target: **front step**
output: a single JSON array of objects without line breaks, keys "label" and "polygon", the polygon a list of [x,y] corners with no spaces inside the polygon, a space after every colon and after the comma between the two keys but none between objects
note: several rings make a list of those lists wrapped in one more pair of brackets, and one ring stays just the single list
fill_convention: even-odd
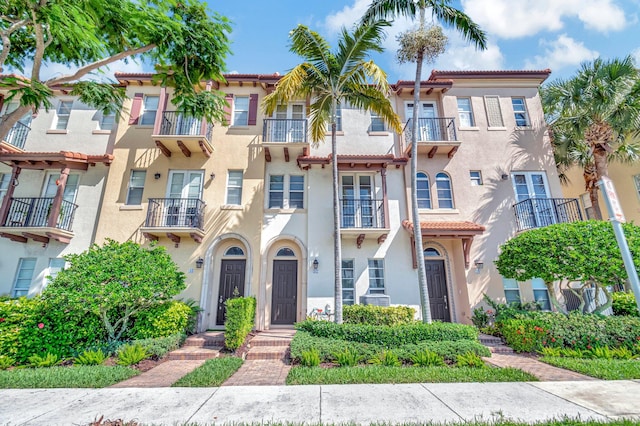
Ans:
[{"label": "front step", "polygon": [[485,345],[490,351],[491,353],[506,354],[513,354],[514,350],[510,347],[503,345],[498,345],[494,346],[490,345]]},{"label": "front step", "polygon": [[224,346],[224,332],[205,332],[194,335],[188,337],[185,341],[183,346],[190,346],[203,347],[212,346],[216,347],[220,346]]},{"label": "front step", "polygon": [[246,360],[280,360],[285,361],[289,358],[288,353],[289,345],[281,346],[275,346],[265,345],[263,346],[254,346],[247,352],[246,356]]},{"label": "front step", "polygon": [[487,345],[501,345],[503,344],[502,340],[498,337],[484,334],[480,333],[479,335],[479,339],[480,343]]},{"label": "front step", "polygon": [[216,358],[219,356],[222,347],[218,346],[206,346],[202,347],[194,346],[184,346],[181,348],[173,351],[168,354],[168,360],[204,360]]}]

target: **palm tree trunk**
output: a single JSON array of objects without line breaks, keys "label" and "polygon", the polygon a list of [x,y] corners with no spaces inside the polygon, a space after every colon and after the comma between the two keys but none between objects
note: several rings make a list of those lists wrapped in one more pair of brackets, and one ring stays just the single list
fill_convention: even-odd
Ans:
[{"label": "palm tree trunk", "polygon": [[[423,246],[417,195],[417,162],[418,152],[417,147],[419,122],[418,122],[420,103],[420,88],[423,58],[425,58],[422,51],[417,54],[416,69],[416,75],[414,83],[414,102],[412,118],[411,135],[412,140],[410,164],[411,182],[411,207],[413,222],[413,229],[415,257],[417,261],[418,282],[419,288],[422,320],[426,323],[431,323],[432,321],[430,306],[430,300],[428,290],[424,260],[424,250]],[[424,28],[424,17],[425,13],[424,2],[422,2],[420,12],[420,26]]]},{"label": "palm tree trunk", "polygon": [[337,132],[335,116],[336,107],[334,102],[334,106],[333,110],[331,127],[332,149],[332,172],[333,194],[334,233],[334,288],[335,322],[340,325],[343,321],[342,282],[341,278],[341,243],[340,220],[339,185],[337,151]]}]

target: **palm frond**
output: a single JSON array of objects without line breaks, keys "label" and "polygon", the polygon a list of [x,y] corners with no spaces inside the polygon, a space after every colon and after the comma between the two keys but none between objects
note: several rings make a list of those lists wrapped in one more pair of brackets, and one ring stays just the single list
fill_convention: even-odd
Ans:
[{"label": "palm frond", "polygon": [[380,19],[392,19],[399,16],[405,16],[411,18],[415,17],[418,9],[414,0],[373,0],[361,20],[361,24],[367,24]]},{"label": "palm frond", "polygon": [[290,32],[290,51],[305,59],[305,61],[313,64],[323,75],[330,71],[330,64],[333,62],[329,44],[323,37],[316,32],[303,25],[298,25],[295,29]]},{"label": "palm frond", "polygon": [[315,143],[324,140],[327,130],[327,125],[331,119],[332,98],[331,94],[324,94],[326,95],[316,97],[310,106],[309,125],[311,133],[311,140]]},{"label": "palm frond", "polygon": [[463,12],[449,5],[449,0],[430,0],[426,2],[432,11],[432,15],[437,17],[442,22],[452,27],[462,34],[465,40],[474,44],[477,49],[484,50],[487,48],[486,33],[467,15]]},{"label": "palm frond", "polygon": [[264,98],[262,104],[262,108],[265,114],[270,115],[276,110],[277,106],[295,99],[304,99],[309,94],[308,87],[305,82],[308,75],[308,70],[312,66],[307,63],[302,63],[295,67],[281,78],[278,82],[275,90]]}]

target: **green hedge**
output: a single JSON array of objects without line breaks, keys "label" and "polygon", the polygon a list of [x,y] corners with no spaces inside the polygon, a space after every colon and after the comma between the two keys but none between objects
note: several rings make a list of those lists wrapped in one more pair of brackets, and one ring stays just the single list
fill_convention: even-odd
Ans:
[{"label": "green hedge", "polygon": [[632,293],[620,292],[615,292],[611,294],[612,298],[612,308],[615,316],[631,316],[640,317],[640,316],[634,295]]},{"label": "green hedge", "polygon": [[194,313],[192,308],[183,302],[179,301],[171,301],[160,303],[139,313],[134,320],[134,324],[128,334],[131,339],[143,339],[163,337],[190,332],[188,328],[190,324],[190,318]]},{"label": "green hedge", "polygon": [[[366,361],[388,349],[382,345],[363,343],[313,336],[307,332],[299,331],[295,334],[290,347],[292,360],[299,363],[302,358],[302,353],[314,349],[318,351],[322,362],[332,362],[336,360],[335,353],[343,353],[347,350]],[[412,355],[419,350],[429,349],[449,361],[455,361],[456,356],[470,352],[483,356],[490,356],[489,350],[478,342],[467,340],[459,340],[457,341],[427,341],[414,344],[409,344],[390,349],[402,362],[409,362]]]},{"label": "green hedge", "polygon": [[238,298],[230,298],[225,302],[226,308],[225,333],[225,345],[228,349],[233,350],[237,349],[243,344],[245,339],[254,326],[256,303],[255,297],[240,297]]},{"label": "green hedge", "polygon": [[431,324],[416,323],[391,327],[355,324],[336,324],[331,322],[307,320],[297,324],[295,328],[309,333],[314,336],[364,343],[381,345],[387,348],[393,348],[407,344],[414,344],[424,341],[446,341],[469,340],[477,341],[478,332],[475,327],[461,324],[436,322]]},{"label": "green hedge", "polygon": [[130,343],[133,345],[139,345],[143,347],[147,353],[157,359],[161,358],[169,352],[178,349],[184,342],[187,336],[183,333],[178,333],[163,337],[134,340]]},{"label": "green hedge", "polygon": [[571,313],[567,315],[556,313],[540,313],[536,312],[503,321],[497,324],[508,345],[518,352],[530,352],[539,350],[544,347],[550,347],[582,349],[590,349],[594,347],[608,347],[612,348],[625,347],[631,349],[640,342],[640,318],[624,316],[619,317],[615,316],[584,315],[579,313]]},{"label": "green hedge", "polygon": [[362,305],[348,305],[343,307],[343,317],[344,323],[355,324],[382,325],[392,326],[397,325],[408,324],[414,322],[415,313],[415,309],[407,306],[385,307],[370,305]]}]

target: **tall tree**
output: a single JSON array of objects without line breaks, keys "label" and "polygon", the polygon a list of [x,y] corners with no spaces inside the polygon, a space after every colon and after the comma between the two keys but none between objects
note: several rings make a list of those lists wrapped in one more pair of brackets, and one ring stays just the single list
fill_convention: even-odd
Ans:
[{"label": "tall tree", "polygon": [[[36,114],[41,107],[47,109],[52,106],[53,88],[72,85],[72,94],[77,95],[83,103],[107,111],[119,110],[124,98],[124,91],[107,82],[86,80],[89,74],[102,71],[105,66],[124,59],[148,60],[157,64],[157,80],[164,85],[175,87],[174,101],[182,111],[197,116],[221,121],[224,99],[219,93],[204,91],[199,85],[201,81],[210,79],[223,80],[224,61],[229,51],[228,34],[231,30],[228,20],[216,13],[210,14],[205,4],[197,0],[154,0],[149,2],[134,0],[4,0],[0,5],[0,36],[2,43],[0,54],[0,74],[8,67],[19,72],[21,76],[6,76],[0,80],[0,87],[8,89],[7,99],[19,98],[20,107],[0,119],[0,141],[4,138],[15,123],[27,113]],[[48,64],[72,65],[75,70],[46,80],[42,79],[42,68]]]},{"label": "tall tree", "polygon": [[640,72],[636,69],[631,55],[623,59],[614,59],[607,61],[599,58],[591,62],[583,63],[575,76],[567,80],[557,80],[542,88],[541,95],[545,114],[555,148],[557,160],[561,166],[574,164],[583,168],[586,189],[589,193],[596,219],[602,219],[598,198],[598,188],[596,184],[601,177],[608,175],[608,161],[614,159],[629,162],[638,161],[637,135],[640,128]]},{"label": "tall tree", "polygon": [[[432,17],[460,32],[466,40],[474,43],[477,48],[486,49],[486,39],[485,34],[471,18],[461,11],[450,5],[451,0],[373,0],[362,19],[365,23],[373,20],[393,18],[403,16],[418,20],[418,28],[414,31],[405,34],[401,40],[402,47],[398,58],[410,59],[416,63],[416,69],[414,85],[414,103],[411,132],[412,139],[410,164],[411,182],[411,213],[414,223],[413,231],[415,255],[417,259],[423,259],[423,247],[419,215],[417,192],[417,141],[419,119],[420,89],[423,62],[427,59],[431,59],[429,52],[434,45],[431,35],[442,34],[427,27],[426,16],[427,9],[431,10]],[[424,322],[431,322],[431,316],[425,267],[423,261],[418,261],[418,283],[420,292],[421,308],[422,317]],[[406,46],[412,46],[411,53],[406,56]]]},{"label": "tall tree", "polygon": [[295,67],[280,79],[275,90],[264,98],[262,106],[266,114],[272,114],[278,106],[292,100],[311,98],[310,109],[310,130],[312,142],[317,143],[324,140],[328,123],[331,128],[332,174],[333,184],[334,254],[335,322],[342,323],[342,291],[340,215],[337,150],[337,106],[349,104],[356,108],[376,113],[395,131],[401,131],[401,125],[388,97],[389,91],[386,73],[368,57],[371,52],[380,52],[385,27],[390,25],[384,21],[377,21],[369,24],[357,26],[351,33],[342,28],[337,49],[333,52],[328,43],[317,33],[302,25],[295,28],[290,34],[290,51],[302,57],[304,61]]}]

